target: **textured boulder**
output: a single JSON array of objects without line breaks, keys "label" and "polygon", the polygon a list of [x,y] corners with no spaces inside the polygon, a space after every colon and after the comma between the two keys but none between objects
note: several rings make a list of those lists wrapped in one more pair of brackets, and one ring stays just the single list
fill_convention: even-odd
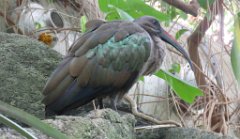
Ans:
[{"label": "textured boulder", "polygon": [[193,128],[160,128],[158,129],[144,130],[140,130],[136,132],[137,139],[235,139],[235,138],[228,136],[222,136],[222,135],[211,132],[209,132]]},{"label": "textured boulder", "polygon": [[[69,138],[84,139],[133,139],[135,138],[134,131],[135,119],[133,115],[127,114],[121,116],[116,112],[110,109],[104,109],[102,110],[92,111],[88,114],[83,117],[77,116],[58,116],[54,119],[43,120],[50,124],[58,129],[64,133],[68,135]],[[7,138],[22,139],[24,138],[13,130],[6,128],[0,128],[0,135],[1,135],[0,139],[3,138]],[[41,138],[48,139],[48,137],[35,130],[31,129],[27,129],[28,131],[33,132],[33,133],[36,137]]]},{"label": "textured boulder", "polygon": [[38,117],[43,118],[44,116],[44,105],[40,102],[43,98],[42,91],[47,79],[51,73],[56,67],[58,63],[61,59],[61,55],[53,50],[49,49],[43,44],[37,41],[24,36],[13,34],[0,33],[0,92],[0,96],[1,100],[7,103],[24,110]]}]

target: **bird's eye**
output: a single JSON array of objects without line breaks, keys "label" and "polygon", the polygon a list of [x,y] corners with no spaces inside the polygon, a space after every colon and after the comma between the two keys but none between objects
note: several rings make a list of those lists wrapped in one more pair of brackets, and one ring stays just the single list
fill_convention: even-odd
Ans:
[{"label": "bird's eye", "polygon": [[159,22],[158,21],[154,19],[155,20],[152,20],[153,25],[158,26],[159,24]]}]

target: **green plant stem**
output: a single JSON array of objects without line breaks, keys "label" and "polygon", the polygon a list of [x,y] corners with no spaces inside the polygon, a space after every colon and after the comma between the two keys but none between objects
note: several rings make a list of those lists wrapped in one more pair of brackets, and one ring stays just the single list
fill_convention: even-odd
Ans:
[{"label": "green plant stem", "polygon": [[0,102],[0,113],[5,114],[3,115],[8,115],[8,116],[18,120],[24,123],[37,129],[43,133],[47,135],[56,139],[68,139],[70,138],[56,129],[51,127],[51,126],[41,121],[41,120],[34,116],[29,114],[18,108],[12,106],[1,101]]},{"label": "green plant stem", "polygon": [[22,127],[10,119],[1,114],[0,115],[0,123],[4,123],[3,124],[10,127],[15,130],[19,133],[26,137],[26,138],[31,139],[38,139]]}]

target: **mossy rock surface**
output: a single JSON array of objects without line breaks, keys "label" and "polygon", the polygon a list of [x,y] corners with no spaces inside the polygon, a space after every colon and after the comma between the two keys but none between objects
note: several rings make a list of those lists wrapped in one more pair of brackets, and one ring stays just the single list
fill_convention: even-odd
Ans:
[{"label": "mossy rock surface", "polygon": [[138,130],[136,133],[137,139],[236,139],[233,137],[227,136],[211,132],[206,132],[208,131],[201,130],[194,128],[188,128],[177,127],[173,128],[162,128],[154,129],[142,130]]},{"label": "mossy rock surface", "polygon": [[44,104],[41,102],[43,98],[42,91],[47,79],[52,72],[57,66],[60,61],[62,56],[55,51],[48,48],[42,43],[22,35],[10,34],[0,32],[0,99],[5,102],[19,108],[24,110],[40,118],[44,118]]},{"label": "mossy rock surface", "polygon": [[[56,116],[55,119],[48,119],[43,121],[47,123],[58,129],[64,133],[70,138],[68,139],[135,139],[134,126],[136,121],[133,115],[129,114],[120,115],[116,112],[110,109],[101,109],[103,110],[92,111],[83,117],[79,116]],[[0,139],[12,138],[17,139],[23,139],[23,138],[20,134],[13,130],[8,128],[0,128]],[[34,129],[28,128],[25,129],[27,130],[40,139],[51,139],[51,138],[44,135],[38,131]]]},{"label": "mossy rock surface", "polygon": [[58,116],[54,119],[50,119],[45,121],[56,127],[61,131],[62,131],[66,134],[78,139],[133,139],[135,138],[134,127],[136,121],[133,115],[129,114],[120,115],[115,111],[111,109],[104,109],[100,110],[92,111],[83,117],[77,116]]}]

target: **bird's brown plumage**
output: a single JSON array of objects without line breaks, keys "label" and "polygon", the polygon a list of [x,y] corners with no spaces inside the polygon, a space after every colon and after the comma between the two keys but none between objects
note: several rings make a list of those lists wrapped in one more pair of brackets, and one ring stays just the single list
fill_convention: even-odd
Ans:
[{"label": "bird's brown plumage", "polygon": [[137,79],[139,75],[145,75],[153,73],[163,61],[164,53],[160,46],[157,43],[156,38],[161,28],[157,20],[152,17],[143,17],[133,22],[125,21],[121,21],[105,22],[101,20],[95,20],[91,21],[86,24],[88,31],[73,44],[67,55],[50,77],[44,89],[43,93],[45,97],[43,101],[48,109],[57,112],[62,112],[69,109],[83,105],[96,98],[108,96],[123,96],[130,88]]}]

